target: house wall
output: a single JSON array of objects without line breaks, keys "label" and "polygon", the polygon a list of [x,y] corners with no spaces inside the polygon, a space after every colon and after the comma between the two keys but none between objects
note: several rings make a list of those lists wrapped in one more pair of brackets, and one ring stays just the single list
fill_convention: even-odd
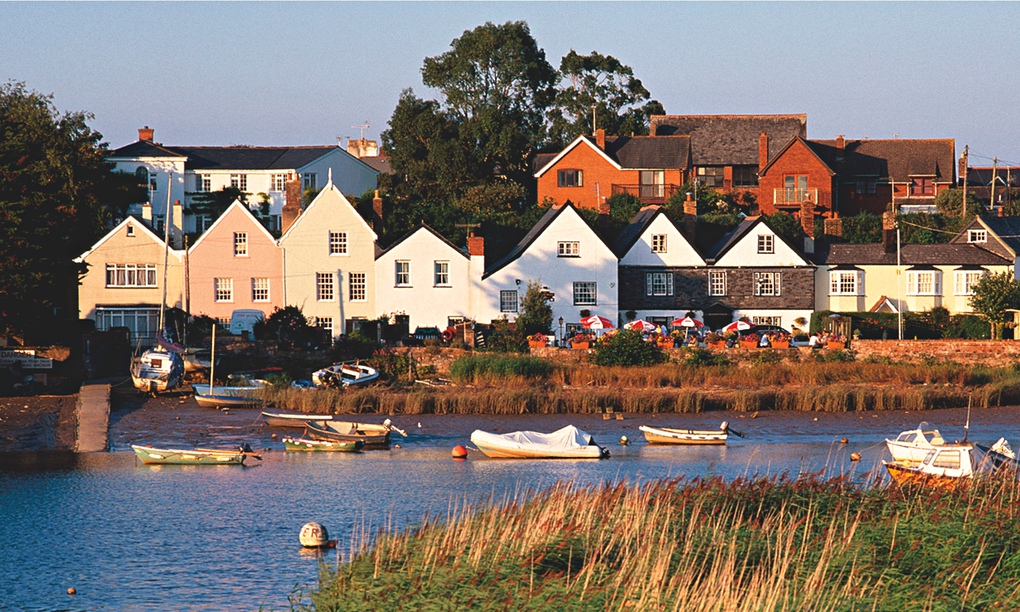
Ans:
[{"label": "house wall", "polygon": [[[700,310],[717,300],[708,296],[708,273],[710,268],[705,267],[633,266],[619,265],[620,311],[636,310],[640,313],[652,312],[667,312],[677,316],[682,316],[689,310]],[[673,296],[648,296],[646,288],[646,274],[652,272],[673,272]]]},{"label": "house wall", "polygon": [[324,187],[329,179],[330,169],[332,173],[332,182],[344,194],[357,197],[378,186],[378,172],[342,149],[338,148],[308,164],[296,170],[303,175],[310,172],[317,173],[317,184],[320,189]]},{"label": "house wall", "polygon": [[[235,202],[199,240],[190,250],[188,267],[191,314],[228,320],[234,310],[243,309],[261,310],[267,318],[275,308],[284,306],[283,291],[282,255],[273,238],[241,204]],[[256,277],[269,279],[270,293],[268,301],[253,302],[252,282]],[[229,301],[216,301],[216,278],[233,278],[233,299]],[[248,256],[234,256],[234,232],[247,232]]]},{"label": "house wall", "polygon": [[[620,260],[620,266],[691,266],[706,265],[704,260],[670,220],[664,214],[659,214]],[[666,253],[652,253],[652,235],[666,235]]]},{"label": "house wall", "polygon": [[[375,262],[377,283],[376,297],[378,308],[383,313],[403,313],[409,316],[409,328],[413,331],[417,326],[446,328],[450,317],[471,318],[470,301],[470,262],[463,252],[455,249],[425,228],[421,229],[381,255]],[[409,261],[411,281],[409,286],[395,286],[396,261]],[[449,284],[442,286],[435,285],[434,265],[438,260],[449,264]]]},{"label": "house wall", "polygon": [[[353,318],[374,319],[382,313],[376,307],[375,240],[377,236],[335,186],[323,189],[280,240],[283,257],[286,282],[286,304],[299,307],[307,318],[313,319],[332,318],[334,336],[347,332],[345,322]],[[332,300],[318,301],[316,273],[333,273],[334,295]],[[348,255],[329,255],[329,231],[347,232]],[[352,300],[350,294],[350,276],[352,272],[366,274],[366,295],[364,300]]]},{"label": "house wall", "polygon": [[843,216],[854,216],[864,212],[868,212],[880,216],[887,211],[892,199],[892,188],[889,183],[878,182],[874,194],[857,193],[855,180],[851,177],[843,177],[848,183],[839,185],[839,213]]},{"label": "house wall", "polygon": [[[152,216],[166,216],[167,204],[176,200],[185,203],[187,185],[185,177],[185,157],[146,157],[144,158],[108,158],[114,165],[114,170],[134,174],[139,167],[145,167],[149,173],[156,173],[156,189],[149,192],[149,202],[152,207]],[[186,221],[183,228],[171,226],[171,237],[173,241],[178,241],[183,233],[188,231]],[[128,214],[142,216],[142,203],[130,206]],[[169,199],[167,189],[170,184]]]},{"label": "house wall", "polygon": [[[765,267],[788,266],[802,266],[806,264],[803,258],[763,223],[758,223],[744,236],[715,262],[716,267],[741,267],[746,266]],[[773,253],[758,253],[758,238],[762,235],[773,235]]]},{"label": "house wall", "polygon": [[834,207],[833,196],[834,179],[830,171],[807,146],[800,142],[795,142],[768,168],[767,173],[759,178],[758,206],[762,214],[771,214],[780,210],[774,205],[775,190],[785,188],[785,176],[790,175],[807,175],[808,189],[818,189],[816,205],[823,210],[823,214],[832,211]]}]

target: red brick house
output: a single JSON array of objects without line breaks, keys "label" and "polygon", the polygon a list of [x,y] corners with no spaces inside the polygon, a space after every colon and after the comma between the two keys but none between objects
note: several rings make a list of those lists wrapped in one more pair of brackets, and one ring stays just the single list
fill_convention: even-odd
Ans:
[{"label": "red brick house", "polygon": [[604,130],[598,130],[594,139],[581,135],[558,154],[538,155],[535,160],[538,201],[553,200],[558,204],[570,202],[578,208],[598,209],[610,196],[620,193],[630,193],[651,204],[663,204],[683,185],[690,158],[690,139],[685,136],[655,138],[646,136],[620,137],[606,137]]}]

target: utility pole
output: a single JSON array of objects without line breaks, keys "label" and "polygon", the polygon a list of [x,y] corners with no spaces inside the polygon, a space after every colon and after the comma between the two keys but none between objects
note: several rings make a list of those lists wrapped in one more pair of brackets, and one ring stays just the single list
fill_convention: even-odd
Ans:
[{"label": "utility pole", "polygon": [[900,234],[899,224],[897,221],[896,228],[897,262],[896,266],[897,284],[897,309],[898,331],[898,339],[903,341],[903,332],[902,313],[903,307],[901,299],[901,284],[902,280],[901,271]]},{"label": "utility pole", "polygon": [[995,207],[995,188],[997,164],[997,157],[993,157],[993,164],[991,178],[990,207]]},{"label": "utility pole", "polygon": [[962,217],[966,217],[967,205],[967,194],[968,172],[968,167],[969,145],[965,145],[963,156],[963,185],[962,208]]}]

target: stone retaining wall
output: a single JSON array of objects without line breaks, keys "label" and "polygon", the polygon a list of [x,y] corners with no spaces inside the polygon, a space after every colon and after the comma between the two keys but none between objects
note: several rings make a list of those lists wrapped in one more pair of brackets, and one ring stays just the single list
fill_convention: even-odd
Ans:
[{"label": "stone retaining wall", "polygon": [[887,358],[892,361],[913,363],[952,362],[968,365],[982,365],[994,367],[1008,366],[1020,361],[1020,341],[965,340],[858,340],[851,343],[859,361],[871,357],[878,359]]}]

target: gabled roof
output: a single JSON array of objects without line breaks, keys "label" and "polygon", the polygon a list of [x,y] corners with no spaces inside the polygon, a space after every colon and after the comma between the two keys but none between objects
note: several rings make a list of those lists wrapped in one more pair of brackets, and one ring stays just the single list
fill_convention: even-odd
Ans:
[{"label": "gabled roof", "polygon": [[[157,236],[144,220],[134,216],[129,215],[85,252],[74,259],[75,263],[80,263],[129,224],[140,229],[142,235],[148,238],[161,247],[164,247],[166,243],[162,237]],[[169,252],[180,261],[183,252],[170,248]]]},{"label": "gabled roof", "polygon": [[788,115],[662,115],[650,117],[650,134],[655,136],[674,135],[690,135],[692,164],[697,165],[759,165],[759,138],[762,131],[768,135],[768,159],[771,160],[784,144],[796,136],[807,138],[807,114],[792,114]]},{"label": "gabled roof", "polygon": [[422,222],[421,227],[409,231],[402,236],[387,248],[383,250],[378,251],[376,255],[376,259],[398,247],[403,242],[419,232],[424,230],[429,232],[454,251],[466,259],[470,258],[469,254],[465,250],[458,247],[435,230],[428,225]]},{"label": "gabled roof", "polygon": [[642,208],[620,232],[613,245],[612,249],[618,258],[622,258],[627,254],[637,241],[659,216],[663,216],[666,220],[688,244],[695,253],[703,260],[705,260],[696,246],[665,213],[661,206],[647,206]]},{"label": "gabled roof", "polygon": [[276,240],[272,235],[255,217],[248,207],[238,199],[233,202],[216,220],[210,227],[206,229],[191,247],[188,253],[193,253],[197,248],[207,237],[215,232],[219,224],[227,217],[231,210],[236,208],[241,210],[245,214],[252,224],[258,228],[261,232],[271,243],[276,244]]},{"label": "gabled roof", "polygon": [[[308,212],[323,198],[329,193],[334,193],[340,197],[342,203],[345,203],[352,211],[355,217],[360,221],[364,228],[368,230],[374,241],[378,240],[378,236],[373,229],[358,212],[356,208],[330,180],[302,212],[281,237],[279,241],[281,245],[289,234],[308,216]],[[376,256],[383,251],[376,244]]]},{"label": "gabled roof", "polygon": [[535,178],[539,178],[544,174],[576,147],[586,145],[592,149],[618,170],[622,168],[617,161],[609,156],[586,136],[582,135],[578,137],[559,153],[552,158],[534,174]]},{"label": "gabled roof", "polygon": [[[531,245],[559,216],[569,209],[584,223],[574,206],[569,202],[559,207],[551,207],[512,250],[505,256],[487,268],[482,277],[484,279],[490,276],[523,255]],[[602,240],[595,231],[588,228],[596,240]]]},{"label": "gabled roof", "polygon": [[844,140],[844,147],[841,156],[836,140],[815,140],[809,141],[813,150],[844,178],[856,176],[875,176],[902,182],[913,176],[933,176],[947,182],[955,181],[955,141],[951,139],[898,139],[885,139]]},{"label": "gabled roof", "polygon": [[110,152],[107,157],[184,157],[184,155],[150,141],[136,141],[136,142],[126,145]]},{"label": "gabled roof", "polygon": [[330,145],[270,147],[254,146],[167,146],[154,144],[150,141],[138,141],[113,151],[109,157],[187,157],[185,164],[188,170],[294,170],[299,169],[325,156],[338,151],[378,173],[378,170],[339,147]]},{"label": "gabled roof", "polygon": [[975,219],[984,226],[998,238],[1008,249],[1012,251],[1014,257],[1020,254],[1020,218],[1012,217],[986,217],[982,216]]},{"label": "gabled roof", "polygon": [[799,136],[797,136],[789,140],[786,145],[781,148],[759,172],[759,176],[764,176],[775,163],[791,148],[798,143],[803,144],[806,148],[828,171],[831,176],[836,174],[824,147],[812,141],[807,140]]},{"label": "gabled roof", "polygon": [[803,260],[806,265],[810,263],[801,250],[793,245],[767,223],[762,216],[746,217],[739,225],[715,244],[705,256],[706,261],[713,263],[717,261],[746,236],[759,224],[763,224],[784,244]]},{"label": "gabled roof", "polygon": [[[1009,265],[1012,261],[970,244],[949,244],[905,244],[900,247],[900,266],[928,265]],[[815,259],[817,263],[827,265],[897,265],[897,256],[896,252],[887,253],[882,243],[858,244],[841,243],[827,245],[823,250],[817,253]]]},{"label": "gabled roof", "polygon": [[688,167],[691,137],[684,135],[676,136],[626,136],[606,138],[606,153],[617,161],[622,168],[633,169],[684,169]]}]

